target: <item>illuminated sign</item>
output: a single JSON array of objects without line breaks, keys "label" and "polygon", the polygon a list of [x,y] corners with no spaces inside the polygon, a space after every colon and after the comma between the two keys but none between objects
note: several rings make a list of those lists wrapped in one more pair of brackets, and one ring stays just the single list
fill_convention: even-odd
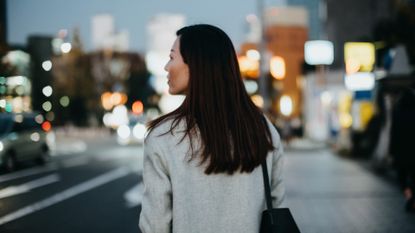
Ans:
[{"label": "illuminated sign", "polygon": [[346,73],[350,74],[357,72],[368,72],[372,71],[375,61],[375,48],[374,44],[370,43],[362,42],[349,42],[345,43],[344,50],[344,56],[346,68]]},{"label": "illuminated sign", "polygon": [[345,77],[345,82],[346,88],[352,91],[356,91],[371,90],[374,88],[375,82],[375,76],[373,73],[365,72],[357,72],[359,73],[347,74]]},{"label": "illuminated sign", "polygon": [[310,65],[330,65],[333,63],[334,57],[334,48],[333,43],[329,41],[319,40],[315,40],[313,41],[307,41],[304,46],[304,54],[306,63]]}]

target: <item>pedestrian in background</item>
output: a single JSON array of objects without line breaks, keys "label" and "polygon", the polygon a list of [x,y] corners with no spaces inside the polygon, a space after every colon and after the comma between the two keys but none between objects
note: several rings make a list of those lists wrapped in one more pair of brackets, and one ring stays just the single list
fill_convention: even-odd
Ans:
[{"label": "pedestrian in background", "polygon": [[145,140],[143,177],[144,191],[139,225],[142,233],[154,233],[175,232],[186,233],[195,232],[200,233],[259,232],[261,213],[266,208],[261,163],[265,161],[270,172],[271,190],[274,208],[280,206],[284,195],[284,188],[282,182],[282,147],[279,135],[273,126],[251,100],[245,89],[241,76],[235,51],[230,39],[222,30],[214,26],[201,24],[184,27],[177,31],[177,36],[170,53],[170,59],[164,68],[168,73],[169,94],[185,94],[185,101],[175,110],[149,123],[149,132]]},{"label": "pedestrian in background", "polygon": [[415,127],[415,89],[413,84],[411,88],[407,88],[403,91],[402,95],[398,98],[393,111],[392,120],[391,132],[390,151],[394,159],[394,164],[397,171],[400,185],[405,197],[407,201],[405,208],[407,212],[415,212],[415,149],[414,145],[415,141],[414,139]]}]

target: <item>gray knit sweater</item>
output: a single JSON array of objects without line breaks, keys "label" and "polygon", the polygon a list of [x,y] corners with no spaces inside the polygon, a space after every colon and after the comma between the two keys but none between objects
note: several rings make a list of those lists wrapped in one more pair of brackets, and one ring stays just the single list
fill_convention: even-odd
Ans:
[{"label": "gray knit sweater", "polygon": [[[222,174],[216,174],[208,175],[204,174],[205,166],[200,166],[196,158],[189,163],[187,155],[190,143],[188,138],[179,143],[183,135],[184,123],[180,123],[174,131],[174,136],[170,133],[160,136],[170,129],[171,121],[165,121],[151,132],[145,139],[143,180],[144,184],[144,192],[140,217],[139,226],[143,233],[255,233],[259,231],[261,213],[266,208],[262,172],[261,166],[257,167],[252,173],[236,173],[232,175]],[[271,184],[271,192],[274,207],[280,206],[283,200],[285,190],[282,182],[283,152],[278,133],[272,125],[268,122],[272,136],[273,144],[276,149],[268,154],[267,163]],[[193,139],[197,145],[197,139]]]}]

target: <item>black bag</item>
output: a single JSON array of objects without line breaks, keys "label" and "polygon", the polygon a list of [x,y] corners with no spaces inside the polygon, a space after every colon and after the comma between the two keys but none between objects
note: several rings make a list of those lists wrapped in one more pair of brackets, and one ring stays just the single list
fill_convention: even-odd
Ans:
[{"label": "black bag", "polygon": [[260,233],[301,233],[289,209],[287,208],[272,208],[270,185],[266,163],[265,160],[261,165],[262,167],[264,184],[267,207],[267,210],[263,211],[261,221],[260,229]]}]

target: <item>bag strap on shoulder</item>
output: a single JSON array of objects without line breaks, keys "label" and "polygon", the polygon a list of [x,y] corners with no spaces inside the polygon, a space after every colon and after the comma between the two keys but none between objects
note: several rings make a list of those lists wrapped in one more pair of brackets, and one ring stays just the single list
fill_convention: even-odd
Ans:
[{"label": "bag strap on shoulder", "polygon": [[272,201],[271,197],[270,184],[269,180],[267,167],[266,162],[266,160],[264,160],[261,165],[262,167],[263,178],[265,190],[265,195],[267,207],[267,208],[270,212],[273,207],[272,206]]}]

